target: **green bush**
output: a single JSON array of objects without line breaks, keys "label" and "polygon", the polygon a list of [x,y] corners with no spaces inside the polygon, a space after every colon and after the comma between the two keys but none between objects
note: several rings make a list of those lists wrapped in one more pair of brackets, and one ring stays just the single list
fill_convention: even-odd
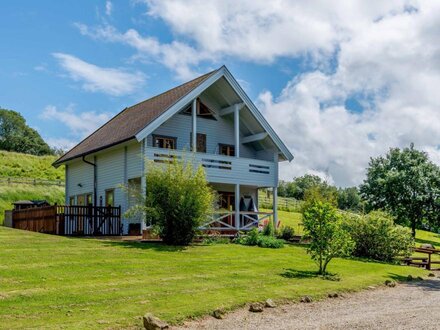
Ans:
[{"label": "green bush", "polygon": [[355,243],[355,248],[352,255],[359,257],[364,257],[382,261],[391,261],[398,256],[403,255],[410,255],[410,250],[414,243],[410,229],[399,225],[395,225],[392,217],[384,212],[374,211],[364,216],[349,216],[346,220],[345,226]]},{"label": "green bush", "polygon": [[275,229],[272,221],[269,221],[267,225],[263,228],[262,234],[265,236],[274,236],[275,232]]},{"label": "green bush", "polygon": [[193,239],[198,229],[213,211],[214,201],[214,194],[207,181],[204,170],[201,166],[195,169],[191,162],[183,160],[175,160],[172,162],[164,164],[149,163],[146,178],[146,185],[148,188],[145,196],[140,196],[138,199],[140,203],[127,212],[128,216],[141,212],[145,214],[145,221],[149,224],[158,227],[159,235],[166,244],[173,245],[188,245]]},{"label": "green bush", "polygon": [[277,236],[278,238],[283,239],[287,241],[293,239],[295,232],[294,233],[294,228],[290,226],[285,226],[283,227],[282,227]]},{"label": "green bush", "polygon": [[319,274],[325,275],[328,264],[334,257],[342,257],[350,255],[354,247],[354,243],[351,239],[349,233],[342,227],[341,217],[338,213],[337,209],[329,202],[325,202],[319,199],[309,200],[304,208],[303,219],[304,230],[307,237],[311,240],[308,251],[312,258],[317,264],[319,268]]},{"label": "green bush", "polygon": [[254,228],[245,235],[241,235],[234,240],[234,243],[243,245],[256,246],[267,248],[282,248],[284,245],[283,241],[276,238],[272,236],[266,236],[259,232],[257,228]]}]

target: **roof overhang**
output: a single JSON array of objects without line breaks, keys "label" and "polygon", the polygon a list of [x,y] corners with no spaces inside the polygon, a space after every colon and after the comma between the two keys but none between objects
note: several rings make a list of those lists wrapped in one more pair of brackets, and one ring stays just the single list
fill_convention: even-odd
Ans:
[{"label": "roof overhang", "polygon": [[246,106],[255,118],[267,133],[277,147],[280,155],[284,160],[292,161],[294,157],[280,138],[269,124],[238,83],[226,67],[224,65],[214,74],[208,78],[201,84],[183,97],[165,112],[159,116],[135,136],[138,141],[141,141],[151,134],[165,122],[181,110],[185,106],[222,77],[224,77],[233,89],[241,99],[244,106]]}]

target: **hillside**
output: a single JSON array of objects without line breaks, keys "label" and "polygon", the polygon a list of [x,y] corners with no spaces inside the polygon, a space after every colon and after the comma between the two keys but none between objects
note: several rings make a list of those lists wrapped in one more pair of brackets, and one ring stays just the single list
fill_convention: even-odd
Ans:
[{"label": "hillside", "polygon": [[[4,215],[4,211],[12,207],[11,203],[18,200],[29,199],[45,199],[52,203],[64,203],[64,186],[48,185],[39,184],[40,180],[57,181],[64,181],[64,166],[56,169],[50,165],[57,158],[54,156],[35,156],[11,152],[0,151],[0,224],[3,224]],[[12,179],[12,182],[16,181],[30,182],[26,184],[20,183],[8,183],[7,178]],[[34,185],[30,179],[38,179]]]}]

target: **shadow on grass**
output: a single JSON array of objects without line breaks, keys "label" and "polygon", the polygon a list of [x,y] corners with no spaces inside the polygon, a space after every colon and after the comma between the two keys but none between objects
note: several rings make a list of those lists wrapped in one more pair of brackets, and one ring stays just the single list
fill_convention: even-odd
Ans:
[{"label": "shadow on grass", "polygon": [[163,252],[179,252],[187,249],[189,247],[183,246],[173,246],[167,245],[162,242],[137,242],[121,241],[103,240],[99,242],[104,245],[115,247],[119,247],[135,249],[148,250],[153,250]]},{"label": "shadow on grass", "polygon": [[425,279],[417,279],[417,278],[411,281],[408,281],[407,276],[403,276],[398,274],[393,273],[389,273],[389,277],[396,281],[404,283],[409,286],[416,287],[420,288],[425,291],[439,291],[440,293],[440,280],[438,279],[431,278]]},{"label": "shadow on grass", "polygon": [[325,275],[321,275],[316,271],[311,271],[299,270],[288,268],[290,269],[285,269],[285,271],[279,275],[285,278],[294,279],[300,279],[319,278],[325,280],[334,281],[338,281],[340,280],[337,274],[329,273]]}]

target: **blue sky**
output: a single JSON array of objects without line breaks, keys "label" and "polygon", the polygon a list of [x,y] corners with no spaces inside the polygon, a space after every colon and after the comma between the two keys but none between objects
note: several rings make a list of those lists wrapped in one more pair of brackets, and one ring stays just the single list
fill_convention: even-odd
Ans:
[{"label": "blue sky", "polygon": [[71,147],[122,109],[224,64],[228,67],[294,154],[295,161],[281,165],[281,177],[287,179],[306,173],[316,174],[343,187],[362,182],[369,157],[385,153],[390,147],[404,147],[413,141],[418,148],[427,151],[433,161],[440,163],[440,100],[437,89],[440,83],[440,1],[366,1],[354,0],[348,5],[340,1],[250,0],[220,0],[204,1],[192,0],[70,1],[0,1],[0,106],[21,112],[32,127],[36,128],[51,145]]}]

